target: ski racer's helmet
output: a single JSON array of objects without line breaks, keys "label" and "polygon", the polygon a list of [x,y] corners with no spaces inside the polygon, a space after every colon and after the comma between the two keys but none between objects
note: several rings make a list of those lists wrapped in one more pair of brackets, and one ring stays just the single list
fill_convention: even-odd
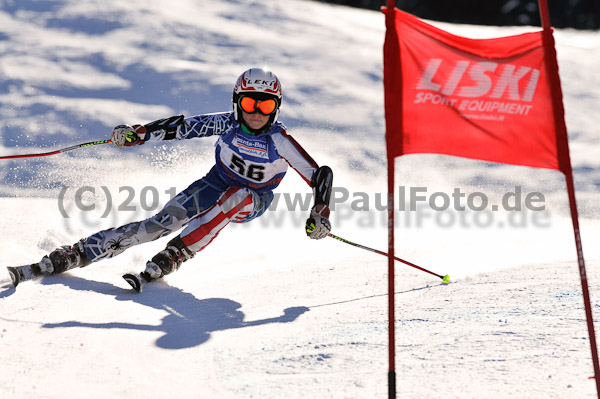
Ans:
[{"label": "ski racer's helmet", "polygon": [[232,101],[233,105],[234,117],[241,125],[243,121],[240,109],[241,109],[240,102],[243,97],[250,97],[256,100],[261,101],[272,99],[276,102],[275,107],[270,114],[269,120],[265,126],[259,130],[251,129],[244,124],[244,126],[254,133],[259,134],[268,130],[277,119],[283,96],[280,82],[276,75],[267,69],[259,68],[252,68],[243,72],[238,78],[233,90],[233,94]]}]

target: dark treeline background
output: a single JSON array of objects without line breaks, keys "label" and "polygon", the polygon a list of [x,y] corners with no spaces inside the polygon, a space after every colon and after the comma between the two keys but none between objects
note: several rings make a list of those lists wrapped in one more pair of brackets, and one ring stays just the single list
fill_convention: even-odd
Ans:
[{"label": "dark treeline background", "polygon": [[[400,9],[425,19],[466,24],[493,25],[501,26],[510,25],[526,25],[541,26],[537,0],[396,0],[396,7]],[[600,0],[548,0],[552,26],[557,28],[600,29]],[[315,0],[349,6],[379,10],[381,6],[386,5],[387,0]]]}]

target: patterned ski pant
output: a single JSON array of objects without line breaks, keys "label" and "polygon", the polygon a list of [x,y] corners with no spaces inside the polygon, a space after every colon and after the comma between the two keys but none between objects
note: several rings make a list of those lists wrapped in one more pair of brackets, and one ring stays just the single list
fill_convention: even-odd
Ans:
[{"label": "patterned ski pant", "polygon": [[178,230],[184,228],[180,235],[183,242],[191,251],[198,252],[208,245],[229,222],[241,223],[247,222],[263,214],[273,200],[273,192],[257,193],[246,188],[229,186],[220,179],[214,168],[206,176],[192,184],[167,203],[159,213],[145,220],[97,232],[84,240],[84,248],[89,259],[94,262],[115,256],[133,246],[152,241]]}]

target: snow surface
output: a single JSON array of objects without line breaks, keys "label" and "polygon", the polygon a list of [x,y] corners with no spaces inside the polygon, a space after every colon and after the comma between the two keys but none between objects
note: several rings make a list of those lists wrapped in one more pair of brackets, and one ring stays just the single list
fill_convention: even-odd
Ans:
[{"label": "snow surface", "polygon": [[[116,258],[12,289],[7,275],[0,276],[0,398],[148,397],[215,398],[370,398],[387,396],[387,259],[327,238],[316,243],[305,238],[301,226],[308,212],[285,205],[294,193],[311,193],[293,170],[281,186],[279,207],[248,225],[228,227],[213,244],[174,274],[136,295],[119,276],[142,268],[148,258],[164,247],[168,238],[137,247]],[[229,110],[232,82],[246,67],[268,65],[283,80],[285,96],[281,117],[295,137],[318,162],[333,167],[338,199],[349,193],[332,214],[333,234],[382,250],[387,244],[385,213],[374,208],[386,186],[382,78],[383,14],[307,1],[176,1],[7,0],[0,2],[0,155],[46,151],[105,138],[114,124],[146,122],[179,113],[188,115]],[[503,195],[520,187],[524,194],[538,192],[544,195],[545,212],[495,212],[491,214],[436,212],[429,208],[399,214],[396,255],[453,279],[446,287],[437,278],[397,263],[396,289],[398,398],[592,398],[596,393],[572,231],[563,176],[557,172],[433,155],[411,155],[396,160],[396,182],[405,187],[427,187],[428,193],[481,192],[498,205]],[[206,173],[212,164],[214,139],[150,145],[119,152],[108,144],[45,158],[1,161],[0,178],[0,265],[34,263],[51,250],[99,230],[150,216],[175,193]],[[599,177],[600,33],[558,30],[556,38],[592,304],[598,314],[600,213]],[[535,29],[464,26],[435,23],[456,34],[473,37],[494,37]]]}]

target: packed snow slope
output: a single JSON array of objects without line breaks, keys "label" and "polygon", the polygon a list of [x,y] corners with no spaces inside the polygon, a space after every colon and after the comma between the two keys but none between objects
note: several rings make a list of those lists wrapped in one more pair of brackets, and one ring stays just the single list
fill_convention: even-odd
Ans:
[{"label": "packed snow slope", "polygon": [[[262,218],[245,225],[228,226],[208,248],[163,281],[136,295],[119,276],[142,269],[146,261],[164,246],[168,238],[131,249],[112,260],[12,288],[6,274],[0,274],[0,398],[150,397],[213,398],[385,398],[387,389],[387,258],[329,239],[313,242],[305,237],[302,226],[309,209],[310,190],[292,169],[278,190],[277,202]],[[269,66],[283,81],[284,101],[280,118],[317,163],[331,166],[335,174],[333,234],[379,249],[386,249],[385,164],[382,73],[383,14],[305,1],[173,1],[5,0],[0,3],[0,156],[50,151],[80,143],[108,138],[113,125],[142,123],[177,114],[191,115],[231,110],[231,90],[236,77],[249,66]],[[544,209],[440,211],[421,201],[416,211],[398,212],[396,255],[453,279],[447,286],[436,277],[397,263],[396,308],[398,398],[596,398],[590,351],[564,179],[558,172],[432,155],[411,155],[396,160],[398,192],[425,188],[427,198],[458,192],[489,200],[490,206],[534,194]],[[105,144],[50,157],[0,161],[0,266],[33,263],[58,246],[71,243],[96,231],[147,217],[158,211],[171,196],[205,174],[212,165],[214,138],[155,144],[120,151]],[[597,314],[600,273],[599,176],[600,33],[562,30],[555,32],[592,304]],[[504,36],[537,28],[495,28],[435,23],[442,28],[470,38]]]}]

